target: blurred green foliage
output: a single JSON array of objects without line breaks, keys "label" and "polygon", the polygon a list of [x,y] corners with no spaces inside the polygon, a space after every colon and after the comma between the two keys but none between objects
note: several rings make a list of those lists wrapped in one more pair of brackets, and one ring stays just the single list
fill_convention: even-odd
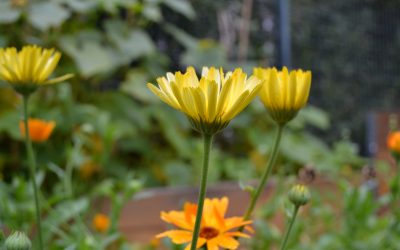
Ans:
[{"label": "blurred green foliage", "polygon": [[[377,179],[373,179],[355,188],[353,181],[343,178],[334,185],[325,185],[324,181],[311,184],[312,196],[310,204],[302,208],[296,221],[287,249],[296,250],[343,250],[374,250],[378,249],[393,250],[400,248],[400,237],[399,214],[390,207],[391,193],[377,196]],[[275,246],[280,246],[283,232],[280,218],[284,217],[286,222],[291,215],[293,209],[286,195],[287,191],[294,181],[293,179],[284,181],[281,179],[278,185],[277,192],[269,202],[258,212],[258,218],[255,223],[256,238],[251,241],[251,250],[271,249]],[[284,228],[288,225],[283,222]]]},{"label": "blurred green foliage", "polygon": [[[57,127],[48,142],[35,145],[39,170],[37,178],[41,186],[46,233],[45,240],[54,244],[54,249],[104,249],[113,244],[120,244],[120,249],[128,248],[113,225],[106,236],[95,233],[88,226],[97,209],[92,203],[105,198],[112,203],[110,215],[114,224],[122,206],[142,185],[146,187],[163,185],[174,186],[198,184],[202,151],[201,137],[193,131],[183,115],[163,104],[147,90],[146,83],[169,71],[193,65],[199,70],[204,65],[223,66],[229,68],[239,65],[250,72],[259,54],[273,55],[276,51],[270,38],[249,50],[250,61],[245,64],[238,63],[235,58],[236,45],[229,50],[221,43],[207,35],[197,39],[187,27],[191,25],[213,31],[206,23],[216,21],[215,15],[228,1],[142,0],[10,0],[0,2],[0,46],[20,46],[33,43],[46,47],[55,47],[64,54],[56,73],[74,73],[75,77],[66,83],[40,89],[30,100],[31,116],[57,121]],[[259,177],[268,159],[275,129],[262,104],[257,99],[216,138],[211,160],[210,181],[232,180],[245,182]],[[0,201],[0,227],[30,231],[34,216],[31,187],[28,182],[24,148],[17,124],[21,118],[20,98],[4,83],[0,91],[0,143],[3,149],[0,153],[0,196],[5,198]],[[285,176],[295,174],[306,165],[314,166],[318,171],[334,176],[344,168],[362,166],[366,161],[358,155],[358,147],[346,138],[330,146],[309,131],[323,133],[332,129],[332,123],[325,111],[309,105],[289,125],[283,138],[277,169]],[[260,224],[263,242],[277,239],[279,232]],[[239,1],[234,1],[233,10],[236,14],[240,8]],[[203,24],[205,13],[211,8],[208,18]],[[262,60],[265,65],[275,60]],[[255,36],[263,37],[262,31]],[[357,209],[348,209],[354,214]]]}]

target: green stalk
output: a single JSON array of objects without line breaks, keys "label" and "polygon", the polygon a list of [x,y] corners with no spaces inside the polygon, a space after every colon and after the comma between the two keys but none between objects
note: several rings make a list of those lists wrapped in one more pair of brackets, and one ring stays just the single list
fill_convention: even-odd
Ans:
[{"label": "green stalk", "polygon": [[33,187],[35,204],[37,226],[39,242],[39,249],[43,250],[42,229],[41,224],[40,207],[40,203],[38,195],[38,191],[39,191],[36,181],[35,177],[36,175],[36,162],[34,153],[31,140],[30,137],[28,123],[28,104],[29,94],[25,95],[23,95],[23,113],[24,117],[25,135],[25,143],[27,152],[29,167],[30,175]]},{"label": "green stalk", "polygon": [[[273,147],[271,157],[270,157],[268,162],[267,167],[263,175],[255,193],[252,195],[250,204],[245,214],[244,219],[244,220],[248,220],[250,218],[256,204],[256,203],[265,187],[267,181],[273,167],[275,163],[283,131],[284,127],[284,125],[278,125],[278,129],[277,133]],[[242,231],[245,227],[242,227],[238,230]]]},{"label": "green stalk", "polygon": [[293,226],[298,213],[298,211],[300,207],[301,206],[296,205],[294,211],[293,215],[290,222],[289,226],[286,233],[282,244],[280,248],[280,250],[284,250],[287,244],[289,236]]},{"label": "green stalk", "polygon": [[213,135],[203,134],[204,143],[203,166],[201,176],[201,181],[198,199],[198,204],[194,229],[191,244],[191,250],[195,250],[197,245],[202,217],[204,201],[206,193],[207,175],[209,166],[209,162],[211,146],[213,137]]}]

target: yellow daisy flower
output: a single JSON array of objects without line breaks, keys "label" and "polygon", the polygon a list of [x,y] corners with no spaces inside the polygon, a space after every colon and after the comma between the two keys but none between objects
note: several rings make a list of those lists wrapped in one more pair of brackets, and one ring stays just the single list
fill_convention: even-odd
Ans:
[{"label": "yellow daisy flower", "polygon": [[[196,249],[206,246],[208,250],[218,250],[219,247],[229,249],[237,249],[240,243],[234,238],[239,237],[250,238],[247,234],[235,230],[233,229],[253,223],[250,221],[246,221],[241,217],[237,217],[225,218],[225,214],[227,210],[229,201],[227,197],[224,197],[220,199],[205,199],[203,214],[199,236]],[[197,204],[185,203],[184,207],[184,211],[179,211],[161,212],[161,219],[176,226],[181,229],[167,231],[156,236],[157,238],[170,237],[173,243],[178,244],[189,243],[184,250],[188,250],[190,249],[197,208]],[[249,227],[245,227],[250,231],[253,230]]]},{"label": "yellow daisy flower", "polygon": [[260,96],[262,101],[268,110],[272,118],[279,124],[285,124],[296,116],[299,110],[306,105],[308,99],[311,82],[311,71],[293,70],[289,72],[287,68],[283,67],[282,71],[278,71],[276,68],[254,68],[254,75],[263,80],[264,80],[263,88],[260,92]]},{"label": "yellow daisy flower", "polygon": [[193,67],[189,67],[185,73],[177,72],[175,74],[167,73],[166,77],[161,77],[157,78],[158,87],[148,82],[148,88],[163,101],[172,107],[185,113],[196,130],[206,134],[214,134],[227,126],[229,122],[249,104],[257,94],[261,86],[261,80],[255,77],[247,78],[247,75],[239,68],[225,74],[222,69],[218,70],[212,66],[211,68],[203,67],[201,78],[198,78]]},{"label": "yellow daisy flower", "polygon": [[61,53],[53,49],[44,49],[34,45],[29,45],[24,47],[19,51],[13,47],[4,49],[0,49],[0,78],[10,84],[19,92],[23,94],[33,92],[39,85],[52,84],[66,80],[72,77],[72,74],[68,74],[52,79],[48,79],[49,77],[55,69],[61,57]]}]

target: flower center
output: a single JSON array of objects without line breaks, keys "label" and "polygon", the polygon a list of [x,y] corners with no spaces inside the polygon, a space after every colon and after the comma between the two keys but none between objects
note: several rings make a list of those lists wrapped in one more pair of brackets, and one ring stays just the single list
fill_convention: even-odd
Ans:
[{"label": "flower center", "polygon": [[208,240],[216,237],[219,233],[220,232],[216,229],[212,227],[202,227],[200,231],[199,236]]}]

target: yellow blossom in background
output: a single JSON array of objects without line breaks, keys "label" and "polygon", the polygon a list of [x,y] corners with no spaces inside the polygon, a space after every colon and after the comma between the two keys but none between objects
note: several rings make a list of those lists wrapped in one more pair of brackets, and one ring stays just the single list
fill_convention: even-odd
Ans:
[{"label": "yellow blossom in background", "polygon": [[57,83],[63,81],[72,77],[72,74],[68,74],[51,79],[49,77],[55,69],[61,57],[61,53],[53,49],[44,49],[34,45],[29,45],[24,47],[19,51],[13,47],[4,49],[0,49],[0,78],[13,86],[18,91],[32,91],[40,85]]},{"label": "yellow blossom in background", "polygon": [[194,67],[189,67],[185,73],[177,72],[175,74],[167,73],[166,77],[161,77],[157,78],[158,87],[148,82],[148,88],[163,101],[172,107],[185,113],[188,117],[195,129],[206,134],[213,134],[227,126],[229,122],[249,104],[257,94],[261,86],[261,80],[255,77],[247,78],[247,75],[239,68],[225,74],[222,69],[219,70],[213,67],[210,68],[204,67],[200,79],[196,74]]},{"label": "yellow blossom in background", "polygon": [[107,231],[110,225],[110,221],[107,215],[101,213],[97,213],[93,219],[93,223],[92,221],[93,227],[96,231],[101,232],[103,233]]},{"label": "yellow blossom in background", "polygon": [[260,96],[262,101],[268,110],[272,118],[279,124],[285,124],[296,116],[299,110],[306,105],[308,99],[311,83],[311,71],[293,70],[289,72],[287,68],[283,67],[282,71],[279,71],[275,68],[254,68],[253,74],[264,81],[262,90],[260,92]]},{"label": "yellow blossom in background", "polygon": [[[249,238],[250,236],[235,229],[252,223],[250,221],[246,221],[241,217],[224,218],[229,204],[227,196],[220,199],[205,199],[203,214],[199,236],[197,244],[197,249],[206,246],[208,250],[218,250],[219,247],[229,249],[237,249],[240,243],[234,238],[239,237]],[[172,242],[176,244],[190,243],[186,246],[185,250],[190,249],[197,208],[197,204],[185,203],[184,207],[184,211],[179,211],[161,212],[161,219],[178,227],[179,229],[167,231],[156,236],[158,238],[167,237],[171,238]],[[252,230],[250,227],[246,229]]]},{"label": "yellow blossom in background", "polygon": [[[47,121],[39,119],[28,119],[28,128],[30,137],[33,142],[42,142],[47,141],[56,125],[55,121]],[[25,136],[25,126],[24,121],[20,121],[19,125],[21,134],[24,138]]]},{"label": "yellow blossom in background", "polygon": [[395,131],[390,133],[387,138],[387,145],[388,149],[394,153],[400,154],[400,131]]}]

